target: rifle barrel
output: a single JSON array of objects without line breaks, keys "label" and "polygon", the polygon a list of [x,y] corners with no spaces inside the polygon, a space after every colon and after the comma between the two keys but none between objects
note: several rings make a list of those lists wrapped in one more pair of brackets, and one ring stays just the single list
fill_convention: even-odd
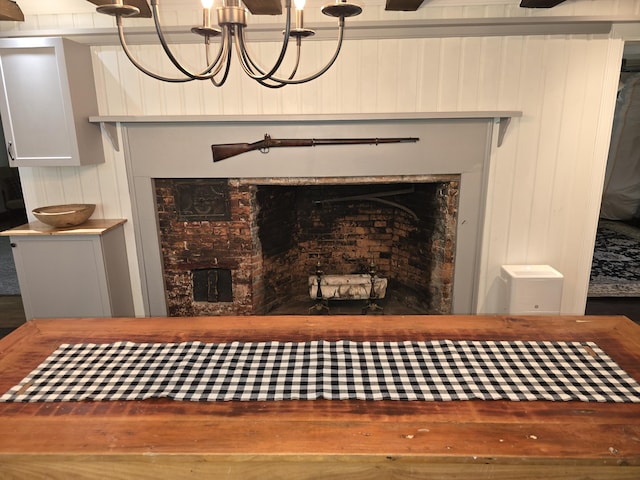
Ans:
[{"label": "rifle barrel", "polygon": [[351,144],[375,144],[398,143],[404,143],[417,142],[420,138],[408,137],[403,137],[399,138],[346,138],[338,139],[340,138],[328,139],[313,139],[312,141],[314,145],[328,145]]}]

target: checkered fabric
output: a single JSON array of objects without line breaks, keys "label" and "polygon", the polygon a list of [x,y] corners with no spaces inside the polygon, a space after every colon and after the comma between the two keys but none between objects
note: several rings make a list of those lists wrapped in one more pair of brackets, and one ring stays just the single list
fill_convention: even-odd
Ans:
[{"label": "checkered fabric", "polygon": [[197,342],[158,344],[140,344],[125,342],[109,344],[64,344],[23,380],[0,398],[4,402],[48,402],[94,400],[138,400],[157,397],[194,401],[258,401],[300,399],[422,400],[439,401],[479,399],[488,400],[534,400],[602,402],[640,402],[640,385],[609,358],[596,344],[583,342],[464,341],[392,342],[317,341],[298,343],[269,342],[208,344]]}]

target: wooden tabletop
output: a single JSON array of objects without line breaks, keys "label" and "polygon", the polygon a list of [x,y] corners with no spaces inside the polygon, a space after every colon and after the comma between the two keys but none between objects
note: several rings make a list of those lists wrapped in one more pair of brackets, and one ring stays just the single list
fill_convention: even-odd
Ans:
[{"label": "wooden tabletop", "polygon": [[[158,399],[128,402],[0,403],[0,478],[37,478],[46,472],[48,478],[117,478],[308,479],[329,478],[354,479],[471,478],[475,479],[576,478],[637,480],[640,476],[640,404],[565,402],[456,401],[448,402],[351,401],[187,402]],[[69,319],[33,320],[0,341],[0,390],[2,394],[28,374],[61,343],[103,343],[124,340],[139,342],[223,341],[394,340],[519,340],[594,341],[634,378],[640,379],[640,326],[622,317],[378,316],[251,316],[243,317],[154,318],[138,319]]]}]

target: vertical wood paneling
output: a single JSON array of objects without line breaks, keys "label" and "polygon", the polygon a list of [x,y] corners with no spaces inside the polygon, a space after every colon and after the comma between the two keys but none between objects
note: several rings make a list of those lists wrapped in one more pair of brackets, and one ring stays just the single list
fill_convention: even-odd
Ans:
[{"label": "vertical wood paneling", "polygon": [[439,66],[441,62],[441,58],[442,52],[440,39],[424,39],[420,41],[421,53],[421,62],[422,69],[418,71],[419,79],[420,101],[417,103],[419,111],[438,111],[439,88],[441,84],[440,77],[441,79]]},{"label": "vertical wood paneling", "polygon": [[488,110],[499,105],[501,72],[502,50],[505,39],[499,37],[483,38],[478,52],[479,64],[477,95],[475,102],[475,107],[479,110]]},{"label": "vertical wood paneling", "polygon": [[359,87],[355,94],[359,92],[361,99],[361,103],[362,111],[367,112],[376,112],[375,105],[377,94],[377,87],[372,79],[378,79],[378,41],[368,40],[363,42],[361,64],[363,66],[362,81]]},{"label": "vertical wood paneling", "polygon": [[441,43],[441,51],[439,65],[439,80],[440,84],[438,90],[438,110],[445,111],[449,110],[452,111],[458,110],[458,102],[461,88],[464,88],[460,83],[460,72],[462,53],[462,47],[463,39],[457,38],[444,38]]},{"label": "vertical wood paneling", "polygon": [[[376,111],[393,111],[397,108],[398,90],[402,85],[399,81],[399,77],[401,73],[399,70],[401,67],[398,61],[399,54],[398,47],[398,40],[379,42],[378,49],[378,65],[376,83]],[[407,71],[410,69],[405,67]]]},{"label": "vertical wood paneling", "polygon": [[[362,111],[362,86],[368,80],[368,76],[366,72],[367,64],[362,62],[362,54],[363,47],[361,42],[347,42],[342,48],[337,67],[341,72],[339,76],[341,82],[335,86],[340,98],[340,102],[344,110],[353,112]],[[344,80],[349,79],[349,84]]]},{"label": "vertical wood paneling", "polygon": [[541,37],[526,37],[524,45],[523,54],[526,59],[521,65],[522,71],[520,76],[521,80],[519,95],[519,101],[520,109],[524,112],[523,117],[519,124],[518,139],[518,145],[516,156],[513,160],[516,165],[513,178],[504,181],[512,181],[514,186],[513,190],[514,194],[510,200],[511,204],[511,215],[509,219],[509,244],[505,257],[502,261],[506,263],[526,263],[530,225],[531,210],[535,201],[533,183],[537,169],[538,141],[541,124],[540,112],[544,86],[544,76],[540,74],[544,71],[544,49],[545,39]]},{"label": "vertical wood paneling", "polygon": [[[552,192],[549,230],[552,234],[545,247],[553,253],[554,257],[552,261],[561,268],[567,271],[579,268],[578,264],[570,265],[572,255],[567,252],[576,250],[576,243],[586,239],[586,235],[573,230],[574,226],[569,216],[578,216],[581,220],[580,224],[593,224],[594,218],[589,219],[584,210],[585,195],[578,195],[580,188],[575,182],[574,170],[584,168],[586,161],[579,156],[582,124],[592,103],[584,101],[590,96],[583,66],[588,65],[588,56],[592,46],[588,40],[572,42],[568,53],[567,64],[567,84],[562,102],[563,109],[573,122],[563,122],[560,128],[560,140],[558,145],[557,158],[563,161],[557,161]],[[574,297],[580,293],[577,284],[573,293],[565,296],[570,304]],[[561,242],[561,248],[553,248],[552,241]],[[569,309],[577,310],[575,302]],[[567,285],[568,291],[572,289],[571,283]],[[593,192],[594,196],[599,198],[599,194]]]},{"label": "vertical wood paneling", "polygon": [[[547,241],[554,233],[549,231],[549,225],[553,195],[553,183],[557,161],[558,144],[561,140],[575,141],[575,139],[562,139],[559,134],[565,117],[571,115],[571,111],[564,108],[563,100],[567,84],[568,49],[571,43],[559,38],[550,38],[544,44],[544,88],[542,94],[540,116],[545,119],[541,124],[538,137],[537,152],[537,164],[533,187],[535,201],[532,206],[528,236],[526,263],[534,264],[551,262],[547,248]],[[574,83],[575,88],[580,89],[579,81]]]},{"label": "vertical wood paneling", "polygon": [[500,56],[494,60],[497,61],[499,66],[495,68],[499,71],[500,78],[498,85],[498,99],[496,106],[500,109],[508,109],[510,105],[520,105],[519,95],[522,79],[522,73],[523,69],[522,64],[525,59],[523,52],[524,46],[524,37],[507,37],[502,39],[501,43],[503,47],[501,51],[486,51],[485,55],[490,58],[494,55]]},{"label": "vertical wood paneling", "polygon": [[[404,42],[398,42],[397,47],[399,51],[397,55],[398,61],[397,67],[399,76],[402,80],[396,89],[396,110],[401,111],[414,111],[419,102],[419,98],[421,91],[418,81],[418,72],[422,70],[420,63],[421,57],[420,53],[417,48],[417,42]],[[403,66],[411,66],[411,68],[406,68]]]},{"label": "vertical wood paneling", "polygon": [[460,67],[460,85],[465,87],[458,88],[457,109],[462,110],[477,110],[477,105],[479,101],[479,93],[480,81],[482,42],[470,37],[462,40],[461,50],[458,58]]},{"label": "vertical wood paneling", "polygon": [[[320,111],[324,113],[341,111],[342,106],[339,100],[341,95],[348,94],[352,94],[354,88],[339,88],[343,83],[342,78],[338,76],[338,72],[342,73],[338,65],[334,65],[329,71],[324,74],[327,81],[324,80],[316,85],[320,87],[319,105]],[[308,72],[315,71],[324,66],[332,56],[335,50],[335,44],[332,42],[314,42],[317,52],[315,56],[319,61],[313,69]],[[300,86],[301,95],[306,95],[307,87],[316,86],[314,83],[306,84]]]},{"label": "vertical wood paneling", "polygon": [[567,308],[584,308],[596,229],[606,163],[600,160],[607,156],[619,76],[619,67],[624,43],[620,41],[608,43],[592,41],[588,53],[587,61],[591,64],[599,60],[604,67],[602,70],[589,69],[586,76],[585,114],[583,115],[581,124],[582,128],[577,160],[580,164],[575,176],[574,198],[584,200],[573,204],[574,208],[568,215],[568,227],[570,232],[578,234],[564,237],[567,244],[566,254],[571,251],[571,261],[575,262],[575,280],[571,297],[564,297],[570,304]]},{"label": "vertical wood paneling", "polygon": [[[176,86],[157,81],[154,79],[145,75],[140,75],[140,86],[138,94],[144,114],[157,115],[162,115],[167,113],[166,106],[166,90]],[[153,69],[158,70],[162,62],[163,57],[160,50],[156,48],[150,48],[146,47],[144,54],[141,54],[141,58],[149,59],[149,64]],[[168,74],[173,75],[167,68],[162,70]]]},{"label": "vertical wood paneling", "polygon": [[[175,108],[180,110],[183,115],[186,112],[194,112],[202,113],[202,104],[201,89],[198,88],[198,84],[203,83],[194,81],[183,85],[179,90],[182,92],[183,105],[175,105]],[[206,63],[205,58],[204,49],[191,48],[189,49],[182,49],[181,54],[182,58],[192,66],[193,71],[200,72]],[[216,50],[212,48],[211,51],[215,52]]]},{"label": "vertical wood paneling", "polygon": [[[195,86],[199,91],[200,96],[202,100],[202,106],[197,110],[204,114],[208,112],[221,110],[222,101],[223,95],[222,96],[223,91],[220,89],[215,87],[209,82],[198,82]],[[193,88],[193,83],[188,87]],[[218,77],[219,80],[222,77]]]},{"label": "vertical wood paneling", "polygon": [[[184,110],[183,108],[185,103],[184,94],[184,89],[182,85],[156,82],[161,88],[163,111],[167,114],[170,112],[175,112],[180,115]],[[184,46],[178,46],[174,49],[174,55],[181,60],[184,56],[186,50],[194,50],[187,48]],[[183,77],[182,73],[175,69],[175,77]],[[191,67],[194,71],[198,70]]]},{"label": "vertical wood paneling", "polygon": [[[127,112],[127,102],[125,101],[127,77],[123,77],[119,82],[120,77],[119,64],[120,54],[113,48],[101,48],[93,54],[94,74],[97,90],[98,108],[100,114],[106,114],[111,111],[118,112],[122,114]],[[137,81],[137,75],[132,75],[127,78]]]},{"label": "vertical wood paneling", "polygon": [[228,81],[223,88],[225,89],[222,95],[218,96],[218,100],[221,104],[222,108],[220,113],[224,115],[236,115],[242,113],[242,109],[243,93],[247,88],[251,88],[249,80],[241,77],[241,73],[238,65],[234,65],[235,68],[230,72]]},{"label": "vertical wood paneling", "polygon": [[501,147],[497,149],[495,138],[490,160],[487,183],[487,194],[484,218],[482,249],[479,261],[479,269],[481,273],[478,284],[477,305],[478,312],[499,312],[503,306],[502,286],[499,279],[500,273],[500,266],[507,263],[505,259],[510,243],[510,227],[509,220],[512,215],[512,208],[511,199],[515,188],[512,180],[515,176],[516,168],[515,158],[518,151],[518,145],[515,138],[518,134],[514,132],[522,119],[513,119],[512,131],[508,132],[509,140],[506,139]]},{"label": "vertical wood paneling", "polygon": [[99,190],[95,189],[91,191],[84,192],[83,186],[83,182],[88,180],[86,177],[90,176],[92,180],[95,180],[95,169],[78,169],[75,171],[60,167],[58,170],[58,179],[59,185],[55,186],[57,192],[59,187],[62,191],[61,193],[64,201],[59,203],[75,203],[90,197],[98,198]]},{"label": "vertical wood paneling", "polygon": [[[500,310],[499,285],[500,265],[508,263],[507,256],[512,240],[510,234],[511,229],[510,220],[514,216],[512,198],[519,187],[515,181],[517,177],[518,158],[521,154],[518,139],[522,130],[521,125],[528,122],[529,112],[525,112],[526,117],[512,120],[512,126],[508,131],[503,144],[500,148],[494,148],[491,154],[490,168],[487,189],[488,193],[485,217],[485,227],[481,268],[483,274],[480,279],[478,301],[479,311],[496,312]],[[499,107],[504,109],[506,105],[521,105],[520,92],[524,69],[522,62],[527,58],[524,54],[526,42],[525,37],[510,37],[502,40],[503,46],[499,63]]]}]

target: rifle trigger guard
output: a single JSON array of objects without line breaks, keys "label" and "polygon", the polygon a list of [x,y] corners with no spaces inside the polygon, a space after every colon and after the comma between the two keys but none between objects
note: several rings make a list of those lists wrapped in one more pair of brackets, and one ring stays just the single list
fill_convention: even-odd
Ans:
[{"label": "rifle trigger guard", "polygon": [[261,147],[259,151],[264,154],[270,153],[269,152],[269,147]]}]

